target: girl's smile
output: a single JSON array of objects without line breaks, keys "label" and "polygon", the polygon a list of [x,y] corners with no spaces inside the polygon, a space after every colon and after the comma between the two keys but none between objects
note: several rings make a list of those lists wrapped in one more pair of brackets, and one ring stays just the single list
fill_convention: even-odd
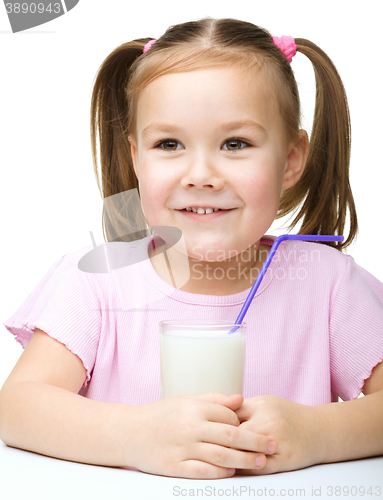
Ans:
[{"label": "girl's smile", "polygon": [[189,219],[197,221],[205,222],[216,219],[225,215],[227,215],[232,212],[236,208],[230,209],[221,209],[214,211],[208,212],[207,208],[206,213],[203,208],[198,210],[200,211],[196,212],[186,209],[177,211]]}]

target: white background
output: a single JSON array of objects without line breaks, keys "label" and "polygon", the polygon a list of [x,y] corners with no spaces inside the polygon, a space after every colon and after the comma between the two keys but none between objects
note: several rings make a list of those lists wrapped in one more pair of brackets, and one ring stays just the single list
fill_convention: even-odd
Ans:
[{"label": "white background", "polygon": [[[381,230],[380,221],[382,170],[382,75],[381,64],[382,52],[380,3],[376,1],[359,2],[344,0],[313,2],[295,0],[294,2],[245,0],[193,1],[189,2],[169,1],[80,0],[79,4],[67,14],[47,24],[13,35],[4,8],[0,5],[0,77],[1,273],[0,323],[9,318],[52,265],[63,255],[91,244],[89,231],[93,231],[97,242],[103,241],[101,221],[102,201],[94,176],[90,147],[90,105],[92,85],[98,69],[105,58],[119,45],[136,38],[147,37],[157,38],[171,25],[204,17],[233,17],[260,25],[276,36],[290,35],[296,38],[307,38],[322,48],[334,62],[344,82],[351,112],[352,131],[351,182],[358,214],[360,231],[357,241],[346,251],[363,267],[383,282],[383,266],[380,259]],[[304,116],[303,127],[311,131],[315,90],[313,69],[309,60],[298,53],[292,63],[301,94]],[[22,352],[22,348],[4,326],[0,324],[0,388]],[[285,232],[280,221],[272,226],[267,233],[277,235]]]}]

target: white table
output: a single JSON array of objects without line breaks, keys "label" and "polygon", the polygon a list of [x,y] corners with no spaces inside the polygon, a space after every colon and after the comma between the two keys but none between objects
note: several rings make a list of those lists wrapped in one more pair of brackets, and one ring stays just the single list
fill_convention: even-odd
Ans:
[{"label": "white table", "polygon": [[[263,476],[237,476],[232,478],[216,480],[201,480],[179,479],[152,475],[123,469],[83,464],[61,460],[6,446],[0,440],[0,500],[7,500],[123,500],[155,500],[183,498],[240,498],[244,499],[270,497],[338,499],[351,498],[362,498],[370,500],[383,500],[383,457],[377,457],[340,463],[319,465],[296,471]],[[349,495],[339,494],[347,490],[335,489],[336,485],[341,488],[349,487]],[[363,486],[365,494],[361,494]],[[367,494],[369,489],[372,494]]]}]

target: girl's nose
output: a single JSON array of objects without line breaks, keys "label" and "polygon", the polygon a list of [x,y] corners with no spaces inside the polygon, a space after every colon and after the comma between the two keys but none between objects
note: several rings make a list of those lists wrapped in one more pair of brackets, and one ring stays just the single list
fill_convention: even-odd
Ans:
[{"label": "girl's nose", "polygon": [[207,158],[195,160],[189,164],[182,177],[181,184],[185,189],[195,188],[199,189],[208,188],[218,190],[224,186],[224,180],[217,168],[213,165],[212,160],[208,160]]}]

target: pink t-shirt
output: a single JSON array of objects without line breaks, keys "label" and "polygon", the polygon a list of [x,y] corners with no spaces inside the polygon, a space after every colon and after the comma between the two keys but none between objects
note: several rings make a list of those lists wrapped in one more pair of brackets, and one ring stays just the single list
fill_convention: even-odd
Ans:
[{"label": "pink t-shirt", "polygon": [[[24,349],[37,327],[63,344],[82,360],[88,376],[78,394],[94,400],[139,405],[155,402],[161,398],[159,322],[168,319],[218,319],[235,321],[250,290],[227,296],[203,295],[184,292],[168,284],[156,273],[148,256],[150,236],[135,242],[105,243],[94,250],[87,269],[97,268],[97,273],[80,270],[77,263],[94,248],[90,246],[61,257],[49,270],[22,304],[4,324]],[[344,401],[357,398],[372,370],[383,358],[383,283],[356,264],[353,258],[323,244],[301,241],[288,240],[281,243],[251,304],[244,320],[247,325],[246,362],[243,396],[247,398],[259,395],[277,395],[302,404],[316,405],[338,400],[339,395]],[[271,245],[276,237],[264,235],[261,244]]]}]

